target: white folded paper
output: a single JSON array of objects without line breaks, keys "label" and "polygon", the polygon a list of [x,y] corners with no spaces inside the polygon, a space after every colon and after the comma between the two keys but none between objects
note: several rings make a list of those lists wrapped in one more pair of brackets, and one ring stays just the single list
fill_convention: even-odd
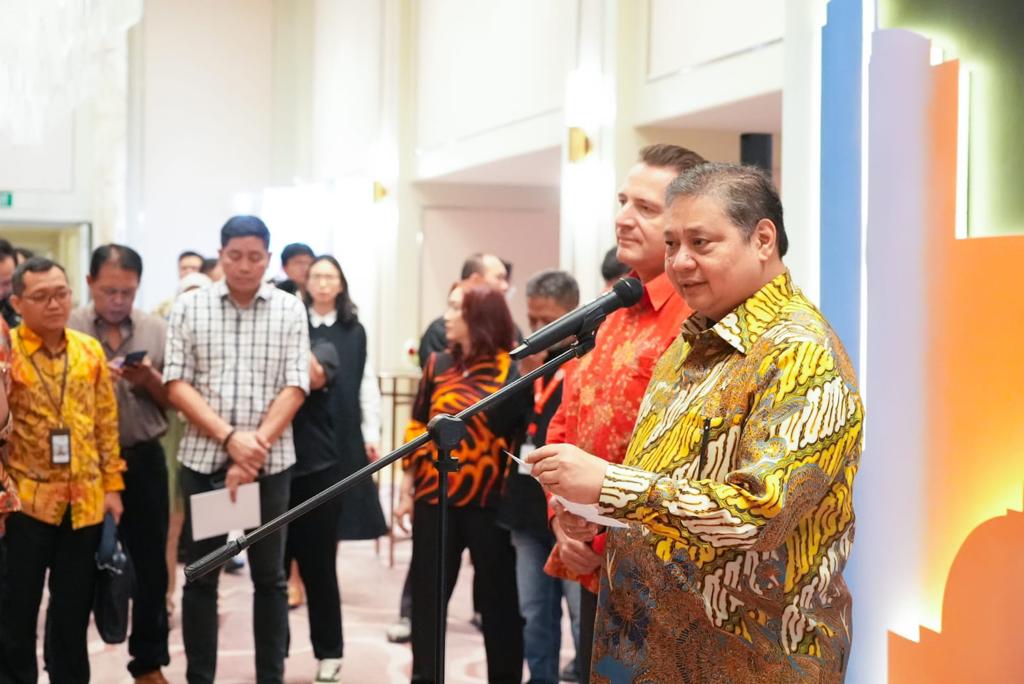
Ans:
[{"label": "white folded paper", "polygon": [[[626,528],[628,524],[613,518],[601,515],[598,511],[598,504],[584,504],[570,501],[558,495],[552,495],[552,499],[558,501],[570,512],[585,519],[590,522],[607,527]],[[519,472],[530,475],[532,471],[532,465],[524,460],[505,450],[504,453],[519,464]]]},{"label": "white folded paper", "polygon": [[233,530],[245,530],[255,528],[261,524],[260,511],[259,482],[254,482],[238,486],[236,500],[232,502],[227,488],[218,489],[190,496],[193,540],[198,540],[226,534]]},{"label": "white folded paper", "polygon": [[552,495],[552,500],[556,500],[564,506],[569,512],[585,519],[590,522],[607,527],[622,528],[628,527],[628,523],[606,516],[602,515],[598,512],[598,508],[597,504],[584,504],[570,501],[558,495]]},{"label": "white folded paper", "polygon": [[523,459],[514,455],[509,450],[504,450],[505,454],[518,464],[518,472],[527,475],[532,475],[532,465]]}]

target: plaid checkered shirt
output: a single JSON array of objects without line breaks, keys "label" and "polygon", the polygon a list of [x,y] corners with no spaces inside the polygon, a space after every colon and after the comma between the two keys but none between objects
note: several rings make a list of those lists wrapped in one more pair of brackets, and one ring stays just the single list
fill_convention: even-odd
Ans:
[{"label": "plaid checkered shirt", "polygon": [[[270,284],[263,284],[248,309],[238,308],[230,298],[226,282],[219,281],[206,288],[183,294],[175,303],[169,321],[165,355],[164,382],[183,380],[195,388],[215,412],[238,430],[256,430],[275,397],[286,387],[295,386],[309,394],[309,344],[307,314],[300,300]],[[228,454],[220,443],[189,424],[179,449],[178,458],[182,465],[197,472],[211,474],[226,468]],[[263,473],[270,474],[281,472],[294,464],[296,456],[290,424],[271,449]]]}]

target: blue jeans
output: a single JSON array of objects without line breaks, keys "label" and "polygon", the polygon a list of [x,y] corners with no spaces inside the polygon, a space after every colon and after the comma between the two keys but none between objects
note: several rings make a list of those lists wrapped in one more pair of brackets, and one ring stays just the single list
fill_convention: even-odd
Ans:
[{"label": "blue jeans", "polygon": [[[254,590],[253,603],[253,625],[255,652],[255,680],[260,684],[283,682],[284,665],[288,644],[287,578],[284,569],[286,527],[248,547],[247,553]],[[182,609],[182,627],[187,666],[186,677],[189,684],[212,684],[215,679],[218,633],[217,598],[220,567],[195,580],[187,582],[183,588]],[[291,470],[259,478],[261,522],[267,522],[285,511],[289,504]],[[191,529],[190,495],[215,489],[210,476],[182,466],[180,478],[186,505],[185,528]],[[188,563],[192,563],[226,543],[226,534],[216,537],[190,542],[187,554]]]},{"label": "blue jeans", "polygon": [[524,654],[529,670],[531,684],[557,684],[559,680],[559,660],[561,640],[562,599],[564,595],[568,605],[574,644],[578,651],[580,585],[575,582],[557,579],[546,574],[543,569],[555,542],[554,536],[550,533],[542,534],[524,530],[511,530],[511,540],[516,552],[516,574],[521,614],[525,620],[524,635]]}]

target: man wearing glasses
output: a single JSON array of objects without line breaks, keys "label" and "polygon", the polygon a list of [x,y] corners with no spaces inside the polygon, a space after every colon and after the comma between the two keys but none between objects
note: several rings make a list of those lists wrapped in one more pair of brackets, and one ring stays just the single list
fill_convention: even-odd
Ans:
[{"label": "man wearing glasses", "polygon": [[160,438],[168,429],[164,410],[168,405],[162,374],[166,327],[164,319],[133,308],[143,269],[143,260],[135,250],[125,245],[105,244],[93,251],[87,281],[92,301],[72,312],[68,326],[98,339],[108,360],[118,406],[120,452],[127,466],[123,497],[124,513],[118,529],[133,564],[132,618],[128,669],[136,682],[167,684],[160,670],[169,663],[167,609],[165,599],[168,581],[168,569],[165,550],[169,513],[168,470]]},{"label": "man wearing glasses", "polygon": [[7,573],[0,599],[0,681],[33,682],[37,680],[36,629],[44,579],[48,570],[50,595],[48,648],[57,655],[49,664],[51,682],[89,681],[87,635],[95,577],[95,553],[105,512],[120,520],[123,461],[119,452],[116,398],[102,347],[96,339],[67,328],[71,307],[71,292],[64,268],[49,259],[34,257],[19,266],[12,277],[12,304],[22,317],[22,323],[12,331],[12,355],[10,407],[14,422],[7,464],[22,503],[22,511],[11,514],[6,523]]}]

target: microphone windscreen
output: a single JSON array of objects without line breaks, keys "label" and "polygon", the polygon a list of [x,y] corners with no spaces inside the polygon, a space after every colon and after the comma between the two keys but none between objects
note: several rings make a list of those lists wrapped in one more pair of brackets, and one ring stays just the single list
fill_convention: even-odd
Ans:
[{"label": "microphone windscreen", "polygon": [[618,295],[624,306],[631,306],[637,303],[640,299],[643,293],[643,286],[638,278],[621,278],[613,287],[613,291]]}]

